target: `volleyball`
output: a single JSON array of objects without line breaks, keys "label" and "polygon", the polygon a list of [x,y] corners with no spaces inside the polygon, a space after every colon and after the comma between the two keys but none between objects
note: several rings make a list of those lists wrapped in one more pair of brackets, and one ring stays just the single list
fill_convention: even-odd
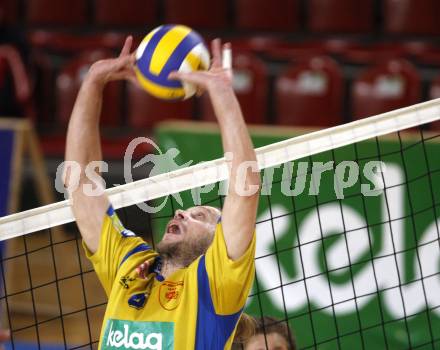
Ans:
[{"label": "volleyball", "polygon": [[187,99],[196,93],[196,87],[192,84],[168,79],[169,74],[173,71],[188,72],[199,70],[208,70],[210,58],[208,50],[201,36],[195,31],[187,26],[179,25],[162,25],[151,31],[142,41],[136,51],[136,61],[135,70],[137,78],[140,84],[147,92],[156,97],[167,100],[176,100]]}]

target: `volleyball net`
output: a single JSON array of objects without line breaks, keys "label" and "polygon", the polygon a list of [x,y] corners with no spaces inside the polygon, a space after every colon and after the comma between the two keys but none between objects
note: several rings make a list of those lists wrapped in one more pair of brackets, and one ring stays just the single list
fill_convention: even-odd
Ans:
[{"label": "volleyball net", "polygon": [[[274,142],[286,136],[256,139],[258,161],[262,174],[262,186],[256,228],[257,236],[256,279],[245,310],[254,317],[273,316],[288,323],[295,335],[298,348],[358,349],[440,349],[440,254],[439,207],[440,185],[440,133],[428,131],[430,123],[440,119],[440,100],[435,100],[340,126]],[[2,325],[12,330],[10,348],[64,348],[71,349],[96,347],[106,303],[105,296],[89,262],[85,259],[68,201],[64,201],[0,219],[0,237],[7,244],[2,256],[0,302]],[[205,204],[222,207],[229,168],[223,158],[201,163],[219,152],[220,137],[179,128],[158,133],[159,145],[179,149],[181,163],[192,159],[196,164],[106,190],[124,225],[134,232],[144,231],[145,238],[153,244],[159,240],[166,224],[176,209]]]}]

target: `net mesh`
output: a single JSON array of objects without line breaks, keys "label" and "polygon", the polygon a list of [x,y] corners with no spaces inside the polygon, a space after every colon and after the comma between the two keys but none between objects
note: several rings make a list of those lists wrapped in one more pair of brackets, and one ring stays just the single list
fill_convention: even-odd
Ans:
[{"label": "net mesh", "polygon": [[[440,349],[440,237],[439,228],[440,164],[440,135],[419,127],[406,134],[399,132],[354,143],[265,169],[257,219],[256,279],[245,310],[255,317],[272,316],[290,325],[299,349],[321,348],[326,349]],[[106,303],[105,295],[90,264],[85,258],[76,225],[69,224],[7,240],[2,253],[0,304],[3,327],[11,329],[11,341],[7,346],[13,349],[62,349],[97,348],[100,329]],[[179,193],[179,197],[169,196],[164,207],[154,215],[146,214],[135,206],[119,209],[118,215],[127,228],[144,235],[145,240],[155,243],[176,209],[202,203],[222,208],[224,196],[220,195],[222,184],[217,182],[212,188],[202,187]],[[161,198],[147,204],[163,203]]]},{"label": "net mesh", "polygon": [[[290,203],[281,195],[272,194],[266,198],[267,204],[266,213],[260,217],[259,250],[257,254],[257,279],[249,308],[260,316],[276,314],[281,320],[286,320],[296,333],[299,348],[377,348],[395,349],[406,348],[438,348],[440,339],[436,330],[439,326],[439,278],[440,250],[438,223],[438,180],[439,162],[435,158],[435,145],[438,141],[438,135],[426,135],[421,131],[418,137],[405,140],[400,133],[390,140],[376,138],[360,144],[355,144],[306,159],[309,169],[321,167],[328,162],[338,164],[351,159],[362,169],[371,161],[382,161],[383,171],[376,179],[380,194],[369,196],[361,186],[367,182],[363,176],[339,198],[337,185],[334,181],[335,172],[331,172],[321,177],[321,190],[318,195],[309,195],[315,185],[312,179],[302,195],[290,197]],[[312,172],[306,172],[306,177],[312,177]],[[302,175],[295,173],[294,180]]]}]

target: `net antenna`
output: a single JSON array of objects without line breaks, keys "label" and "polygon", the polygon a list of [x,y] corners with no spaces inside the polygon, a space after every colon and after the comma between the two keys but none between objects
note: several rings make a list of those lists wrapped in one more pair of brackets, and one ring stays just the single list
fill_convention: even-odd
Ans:
[{"label": "net antenna", "polygon": [[[384,135],[431,122],[440,119],[440,99],[436,99],[338,126],[310,133],[272,144],[256,149],[258,164],[260,169],[268,168],[357,142]],[[115,209],[120,208],[155,199],[194,188],[226,180],[228,176],[228,169],[225,157],[214,160],[108,189],[106,191]],[[69,201],[66,200],[52,204],[10,215],[0,219],[0,241],[43,230],[75,221]],[[193,175],[196,171],[199,176],[195,179]]]}]

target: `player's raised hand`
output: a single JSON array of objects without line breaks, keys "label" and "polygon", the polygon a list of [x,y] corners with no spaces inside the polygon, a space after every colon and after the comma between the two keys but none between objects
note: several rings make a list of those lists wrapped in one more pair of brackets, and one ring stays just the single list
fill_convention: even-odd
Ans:
[{"label": "player's raised hand", "polygon": [[117,58],[105,59],[97,61],[91,66],[86,79],[90,79],[96,83],[105,84],[110,81],[117,80],[129,80],[137,84],[134,68],[135,60],[136,60],[135,55],[131,51],[133,40],[132,36],[128,36],[125,41],[124,45],[118,57]]},{"label": "player's raised hand", "polygon": [[149,271],[150,265],[149,261],[146,261],[140,265],[136,268],[136,271],[139,277],[143,279],[147,278],[148,274],[150,273]]},{"label": "player's raised hand", "polygon": [[176,71],[169,74],[169,79],[176,79],[196,85],[198,89],[212,91],[216,89],[228,87],[229,89],[232,85],[231,53],[231,47],[230,43],[226,43],[222,46],[220,39],[214,39],[211,44],[212,58],[211,68],[207,71],[179,72]]}]

